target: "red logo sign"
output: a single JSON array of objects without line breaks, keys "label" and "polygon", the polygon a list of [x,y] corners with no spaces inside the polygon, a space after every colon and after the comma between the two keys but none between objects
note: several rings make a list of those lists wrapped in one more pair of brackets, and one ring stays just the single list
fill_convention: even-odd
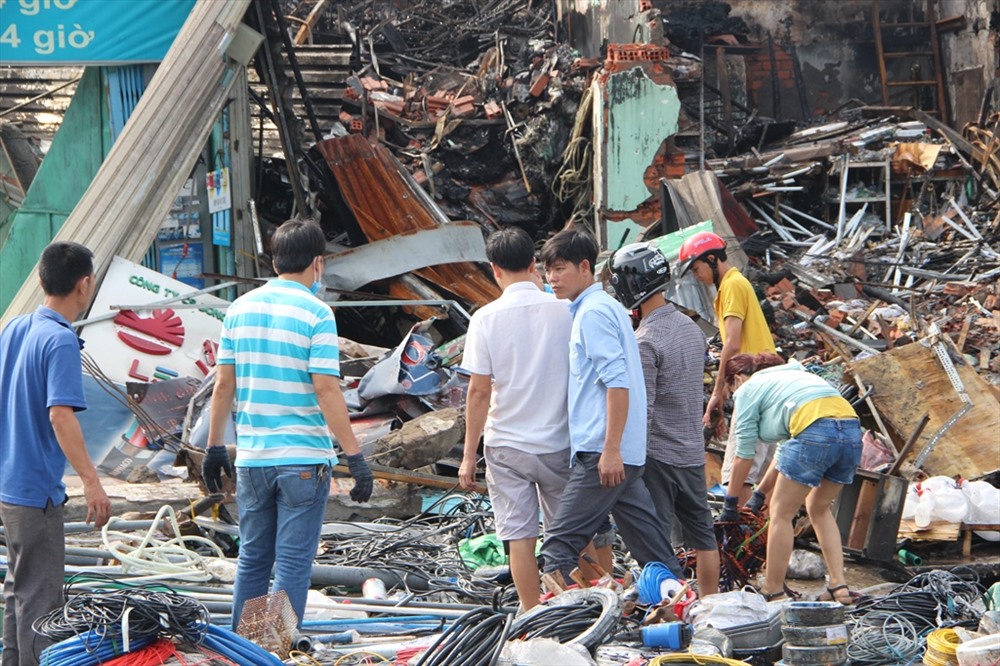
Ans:
[{"label": "red logo sign", "polygon": [[179,316],[171,309],[154,310],[150,317],[141,317],[133,311],[123,310],[114,318],[114,323],[121,327],[117,332],[117,336],[128,346],[138,351],[153,355],[167,355],[183,344],[185,329]]}]

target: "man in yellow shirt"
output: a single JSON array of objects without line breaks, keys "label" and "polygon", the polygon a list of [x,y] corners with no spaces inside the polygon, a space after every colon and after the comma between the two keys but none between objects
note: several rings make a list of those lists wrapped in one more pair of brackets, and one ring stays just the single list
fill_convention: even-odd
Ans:
[{"label": "man in yellow shirt", "polygon": [[[704,427],[713,427],[722,416],[722,406],[727,394],[725,381],[721,379],[721,370],[732,357],[740,353],[756,354],[767,351],[775,352],[774,341],[751,283],[727,259],[725,239],[711,232],[700,232],[687,239],[680,249],[678,274],[682,275],[690,270],[700,282],[716,286],[717,290],[714,306],[723,347],[720,358],[720,372],[715,384],[703,418]],[[750,497],[753,485],[762,477],[774,452],[774,444],[759,442],[754,464],[743,488],[730,490],[729,494],[738,496],[742,504]],[[724,480],[728,480],[735,452],[735,439],[730,435],[722,472]]]}]

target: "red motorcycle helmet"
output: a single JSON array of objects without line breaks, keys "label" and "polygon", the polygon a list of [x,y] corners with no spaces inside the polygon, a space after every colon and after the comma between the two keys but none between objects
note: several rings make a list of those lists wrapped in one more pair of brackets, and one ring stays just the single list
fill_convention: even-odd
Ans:
[{"label": "red motorcycle helmet", "polygon": [[678,259],[677,276],[683,276],[689,270],[693,262],[711,252],[726,251],[726,241],[714,232],[698,232],[685,240],[680,249]]}]

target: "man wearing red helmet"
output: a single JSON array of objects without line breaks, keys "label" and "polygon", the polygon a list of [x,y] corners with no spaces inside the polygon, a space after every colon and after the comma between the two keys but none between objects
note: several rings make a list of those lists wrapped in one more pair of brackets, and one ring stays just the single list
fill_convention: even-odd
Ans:
[{"label": "man wearing red helmet", "polygon": [[[717,290],[714,306],[720,335],[723,345],[720,358],[720,370],[735,355],[741,353],[753,354],[775,350],[774,341],[751,283],[727,259],[725,240],[713,232],[698,232],[683,243],[679,253],[678,275],[683,276],[689,269],[700,282],[716,286]],[[741,505],[751,496],[752,486],[764,473],[773,451],[773,446],[759,446],[743,487],[730,489],[729,494],[739,497]],[[709,428],[722,417],[722,408],[726,395],[726,382],[717,377],[702,423]],[[724,480],[728,480],[734,462],[735,442],[730,436],[722,472]]]}]

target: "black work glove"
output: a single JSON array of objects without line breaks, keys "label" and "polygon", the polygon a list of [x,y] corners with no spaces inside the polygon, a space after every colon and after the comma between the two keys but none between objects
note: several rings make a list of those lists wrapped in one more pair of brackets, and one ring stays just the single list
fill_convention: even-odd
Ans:
[{"label": "black work glove", "polygon": [[346,456],[349,470],[355,482],[350,494],[352,500],[358,502],[366,502],[370,499],[373,489],[373,482],[374,478],[371,470],[362,453]]},{"label": "black work glove", "polygon": [[207,448],[202,466],[202,475],[209,493],[221,493],[223,484],[221,473],[224,471],[231,480],[235,476],[231,460],[226,446],[213,446]]},{"label": "black work glove", "polygon": [[765,495],[758,490],[754,490],[752,496],[747,502],[745,506],[756,515],[760,515],[763,507],[766,501]]},{"label": "black work glove", "polygon": [[739,522],[738,504],[739,500],[738,497],[726,495],[724,502],[724,507],[719,517],[719,522]]}]

